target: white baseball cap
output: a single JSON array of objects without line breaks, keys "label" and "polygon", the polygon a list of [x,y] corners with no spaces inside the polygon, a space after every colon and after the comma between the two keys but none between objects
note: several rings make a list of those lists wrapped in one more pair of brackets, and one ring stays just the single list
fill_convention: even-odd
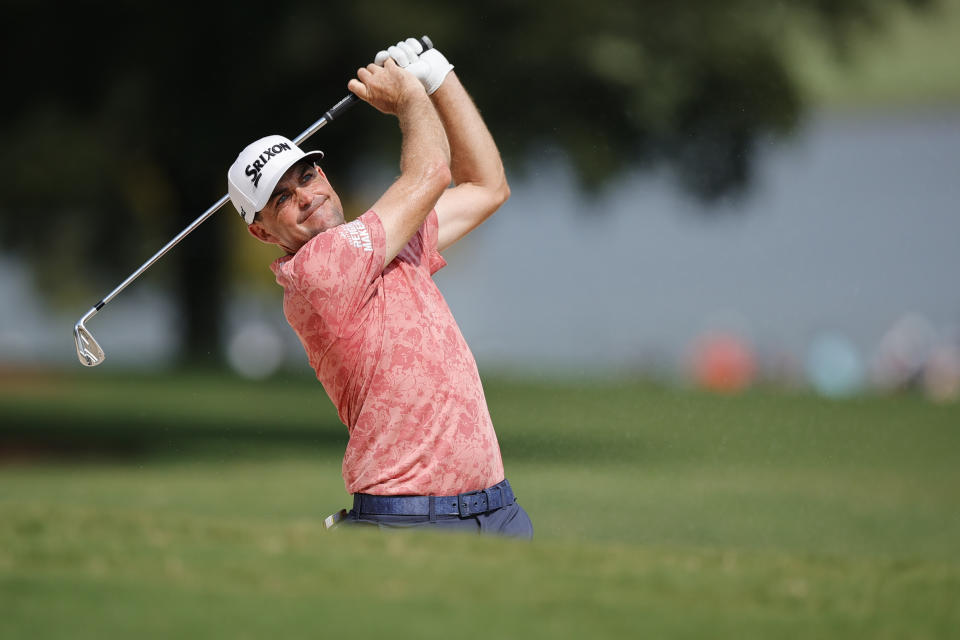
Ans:
[{"label": "white baseball cap", "polygon": [[287,170],[298,161],[306,157],[315,156],[319,159],[324,155],[322,151],[305,152],[286,137],[278,135],[270,135],[253,142],[242,151],[228,171],[228,192],[233,205],[247,224],[252,224],[255,214],[264,208],[277,184]]}]

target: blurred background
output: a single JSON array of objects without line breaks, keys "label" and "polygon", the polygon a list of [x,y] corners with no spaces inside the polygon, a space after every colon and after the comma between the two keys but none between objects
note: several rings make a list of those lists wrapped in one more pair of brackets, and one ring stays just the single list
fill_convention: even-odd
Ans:
[{"label": "blurred background", "polygon": [[[303,634],[324,602],[323,632],[349,631],[350,594],[363,589],[370,602],[459,624],[478,595],[497,605],[503,637],[628,636],[641,628],[655,637],[950,637],[958,627],[960,506],[960,179],[960,0],[858,0],[486,3],[383,2],[79,3],[51,6],[5,0],[0,28],[6,98],[1,102],[0,313],[0,637],[76,637],[79,619],[95,638],[117,633],[246,637]],[[77,362],[71,327],[86,311],[225,193],[225,171],[245,144],[267,133],[295,136],[346,94],[346,81],[382,47],[424,33],[448,57],[484,115],[504,158],[513,197],[494,217],[445,254],[449,265],[435,276],[477,358],[510,475],[546,546],[533,553],[436,543],[433,552],[468,570],[417,582],[419,546],[411,540],[320,538],[319,519],[346,504],[338,468],[347,436],[281,312],[282,293],[267,266],[279,252],[252,239],[229,204],[118,296],[87,325],[108,354],[105,364],[88,370]],[[400,137],[395,121],[361,104],[310,139],[352,219],[364,211],[396,176]],[[385,618],[363,621],[367,630],[395,633]],[[254,616],[263,601],[279,607],[276,615]],[[398,571],[382,585],[382,556]]]},{"label": "blurred background", "polygon": [[[11,3],[3,26],[7,84],[18,89],[3,105],[2,132],[10,159],[2,176],[0,367],[79,370],[68,330],[79,316],[223,194],[225,169],[246,142],[272,131],[293,137],[341,97],[357,64],[408,32],[432,34],[478,102],[505,156],[514,196],[492,223],[449,252],[449,266],[437,277],[484,371],[553,376],[642,375],[730,388],[767,380],[842,395],[870,388],[917,386],[939,400],[960,393],[960,297],[950,275],[960,272],[958,194],[960,77],[955,70],[960,13],[957,2],[916,0],[879,2],[691,3],[596,7],[560,2],[538,8],[494,1],[482,9],[414,3],[397,20],[389,3],[368,2],[349,8],[283,1],[263,16],[255,3],[145,10],[133,2],[59,8],[53,24],[29,3]],[[265,377],[284,369],[303,372],[306,358],[280,312],[280,291],[266,266],[277,253],[251,240],[227,206],[111,303],[89,326],[110,357],[110,368],[230,367],[240,376]],[[326,169],[344,195],[350,217],[360,214],[395,176],[398,136],[394,122],[363,106],[305,144],[327,152]],[[44,22],[43,39],[30,26]]]}]

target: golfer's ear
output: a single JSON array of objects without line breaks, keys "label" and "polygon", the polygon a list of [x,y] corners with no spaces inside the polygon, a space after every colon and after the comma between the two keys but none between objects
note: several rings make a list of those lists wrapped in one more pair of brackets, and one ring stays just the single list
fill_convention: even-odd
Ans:
[{"label": "golfer's ear", "polygon": [[276,238],[263,227],[260,223],[255,221],[248,226],[248,231],[256,238],[264,243],[273,244],[277,244]]}]

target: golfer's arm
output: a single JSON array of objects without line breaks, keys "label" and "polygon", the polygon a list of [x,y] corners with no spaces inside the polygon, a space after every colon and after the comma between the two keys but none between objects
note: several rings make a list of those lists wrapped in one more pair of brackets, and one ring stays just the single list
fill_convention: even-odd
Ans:
[{"label": "golfer's arm", "polygon": [[459,240],[485,220],[508,199],[510,192],[499,152],[492,137],[475,105],[456,75],[451,71],[439,89],[432,94],[431,98],[445,130],[451,153],[450,167],[454,186],[443,193],[436,206],[439,222],[438,249],[442,251]]},{"label": "golfer's arm", "polygon": [[390,263],[415,234],[450,183],[449,150],[443,127],[434,108],[425,93],[421,93],[416,99],[408,101],[397,114],[402,134],[401,161],[401,174],[386,192],[371,207],[377,214],[384,228],[386,240],[386,251],[384,267]]}]

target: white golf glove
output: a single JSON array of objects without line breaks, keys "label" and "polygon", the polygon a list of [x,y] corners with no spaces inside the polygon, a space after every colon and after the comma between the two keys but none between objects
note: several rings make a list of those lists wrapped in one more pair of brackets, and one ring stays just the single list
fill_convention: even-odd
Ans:
[{"label": "white golf glove", "polygon": [[397,65],[412,73],[423,85],[428,95],[434,93],[442,84],[447,75],[454,67],[437,49],[430,49],[424,52],[421,43],[413,38],[409,38],[377,53],[375,60],[375,64],[382,65],[387,58],[393,58]]}]

